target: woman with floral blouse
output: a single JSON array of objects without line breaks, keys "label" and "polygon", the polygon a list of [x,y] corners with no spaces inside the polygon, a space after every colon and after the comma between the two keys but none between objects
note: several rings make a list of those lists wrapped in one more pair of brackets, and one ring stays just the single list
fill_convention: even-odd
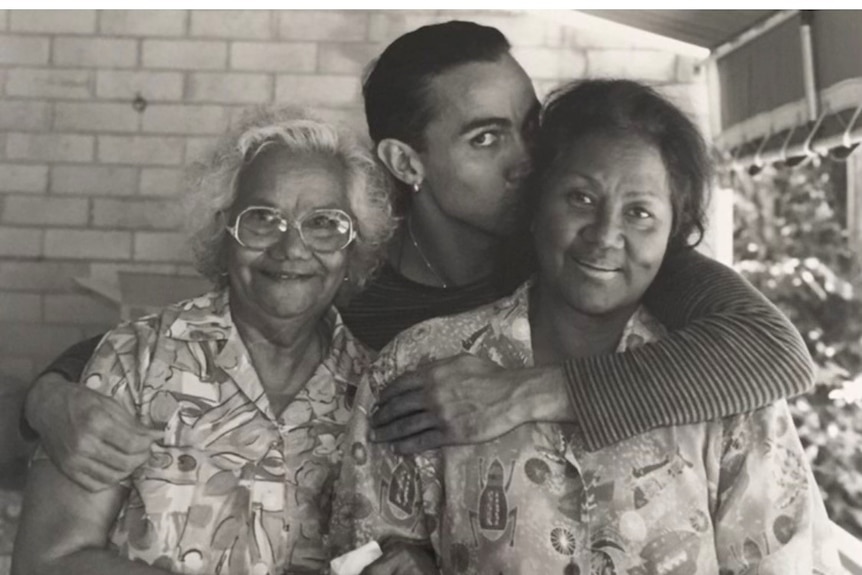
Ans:
[{"label": "woman with floral blouse", "polygon": [[666,255],[693,248],[702,233],[708,166],[704,142],[693,124],[678,109],[649,88],[632,81],[590,80],[573,84],[553,95],[543,110],[535,175],[536,203],[532,229],[539,266],[538,275],[510,296],[468,313],[424,322],[402,333],[382,351],[359,392],[335,504],[333,534],[338,549],[350,549],[371,539],[400,542],[398,557],[386,554],[363,573],[544,574],[714,575],[738,573],[803,574],[840,572],[823,505],[784,400],[750,413],[691,425],[659,428],[592,452],[587,449],[582,431],[573,425],[529,422],[490,442],[443,448],[401,458],[383,445],[369,441],[369,420],[377,395],[397,376],[426,362],[466,352],[514,369],[647,346],[666,336],[666,330],[640,303]]}]

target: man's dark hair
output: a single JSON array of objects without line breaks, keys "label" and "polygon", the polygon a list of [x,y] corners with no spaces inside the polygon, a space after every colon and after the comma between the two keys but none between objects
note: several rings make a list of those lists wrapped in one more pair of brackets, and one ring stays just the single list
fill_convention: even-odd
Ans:
[{"label": "man's dark hair", "polygon": [[548,96],[542,109],[534,175],[538,184],[559,156],[571,147],[572,143],[582,137],[598,133],[634,134],[656,146],[660,153],[669,177],[674,220],[668,246],[669,251],[696,246],[703,238],[705,227],[705,207],[708,202],[708,189],[712,166],[704,139],[696,126],[679,108],[653,89],[641,83],[630,80],[589,79],[576,81],[560,88]]},{"label": "man's dark hair", "polygon": [[451,21],[443,23],[424,26],[401,36],[391,43],[371,65],[363,83],[366,118],[371,139],[375,144],[386,138],[394,138],[409,144],[418,150],[423,148],[423,131],[433,116],[433,108],[427,97],[428,86],[435,76],[459,65],[477,61],[494,61],[510,50],[510,44],[503,34],[495,28],[464,21]]}]

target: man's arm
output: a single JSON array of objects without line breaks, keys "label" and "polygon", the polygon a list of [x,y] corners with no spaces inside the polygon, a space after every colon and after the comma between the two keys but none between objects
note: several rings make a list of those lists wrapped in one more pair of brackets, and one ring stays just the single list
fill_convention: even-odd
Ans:
[{"label": "man's arm", "polygon": [[12,564],[12,575],[115,575],[120,572],[126,575],[162,575],[167,572],[142,563],[121,558],[106,548],[109,532],[128,490],[118,485],[97,493],[86,491],[66,477],[49,460],[36,460],[29,472],[23,512],[15,545]]},{"label": "man's arm", "polygon": [[492,439],[527,421],[575,422],[582,428],[588,449],[595,450],[656,427],[703,421],[753,410],[777,399],[806,391],[813,383],[813,364],[800,335],[784,315],[735,271],[692,250],[668,259],[645,299],[652,313],[673,331],[664,339],[626,352],[569,360],[565,365],[506,371],[484,360],[464,355],[430,364],[391,383],[381,395],[379,409],[372,420],[376,440],[391,442],[401,452],[414,453],[441,445],[471,443]]},{"label": "man's arm", "polygon": [[31,433],[38,436],[47,455],[63,473],[86,490],[95,492],[114,484],[126,476],[147,459],[154,435],[111,398],[72,383],[79,381],[102,336],[98,336],[71,346],[59,357],[34,381],[25,399],[21,425],[23,434],[26,428],[33,428]]}]

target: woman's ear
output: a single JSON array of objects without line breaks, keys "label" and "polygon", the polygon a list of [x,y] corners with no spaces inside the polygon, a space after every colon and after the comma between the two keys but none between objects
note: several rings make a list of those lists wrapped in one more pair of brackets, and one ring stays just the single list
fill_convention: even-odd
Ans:
[{"label": "woman's ear", "polygon": [[412,187],[421,183],[424,179],[424,167],[418,153],[408,144],[396,139],[388,138],[377,143],[377,156],[395,178],[405,184]]}]

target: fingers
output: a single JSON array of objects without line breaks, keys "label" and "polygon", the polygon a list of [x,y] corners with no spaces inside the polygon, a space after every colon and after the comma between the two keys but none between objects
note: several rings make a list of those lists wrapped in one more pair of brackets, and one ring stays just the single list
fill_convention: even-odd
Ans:
[{"label": "fingers", "polygon": [[446,440],[444,433],[439,429],[434,428],[406,438],[401,440],[395,441],[390,443],[395,452],[401,455],[414,455],[432,449],[436,449],[449,444]]},{"label": "fingers", "polygon": [[426,382],[429,378],[429,372],[437,362],[425,366],[416,371],[406,372],[387,384],[380,394],[378,401],[382,404],[390,401],[402,395],[425,387]]},{"label": "fingers", "polygon": [[406,439],[411,436],[438,427],[438,419],[426,411],[420,411],[387,423],[374,429],[372,435],[374,442],[392,442]]},{"label": "fingers", "polygon": [[420,389],[415,389],[400,395],[385,402],[378,402],[376,410],[372,414],[371,421],[373,427],[382,426],[415,412],[423,411],[425,408],[424,392]]}]

